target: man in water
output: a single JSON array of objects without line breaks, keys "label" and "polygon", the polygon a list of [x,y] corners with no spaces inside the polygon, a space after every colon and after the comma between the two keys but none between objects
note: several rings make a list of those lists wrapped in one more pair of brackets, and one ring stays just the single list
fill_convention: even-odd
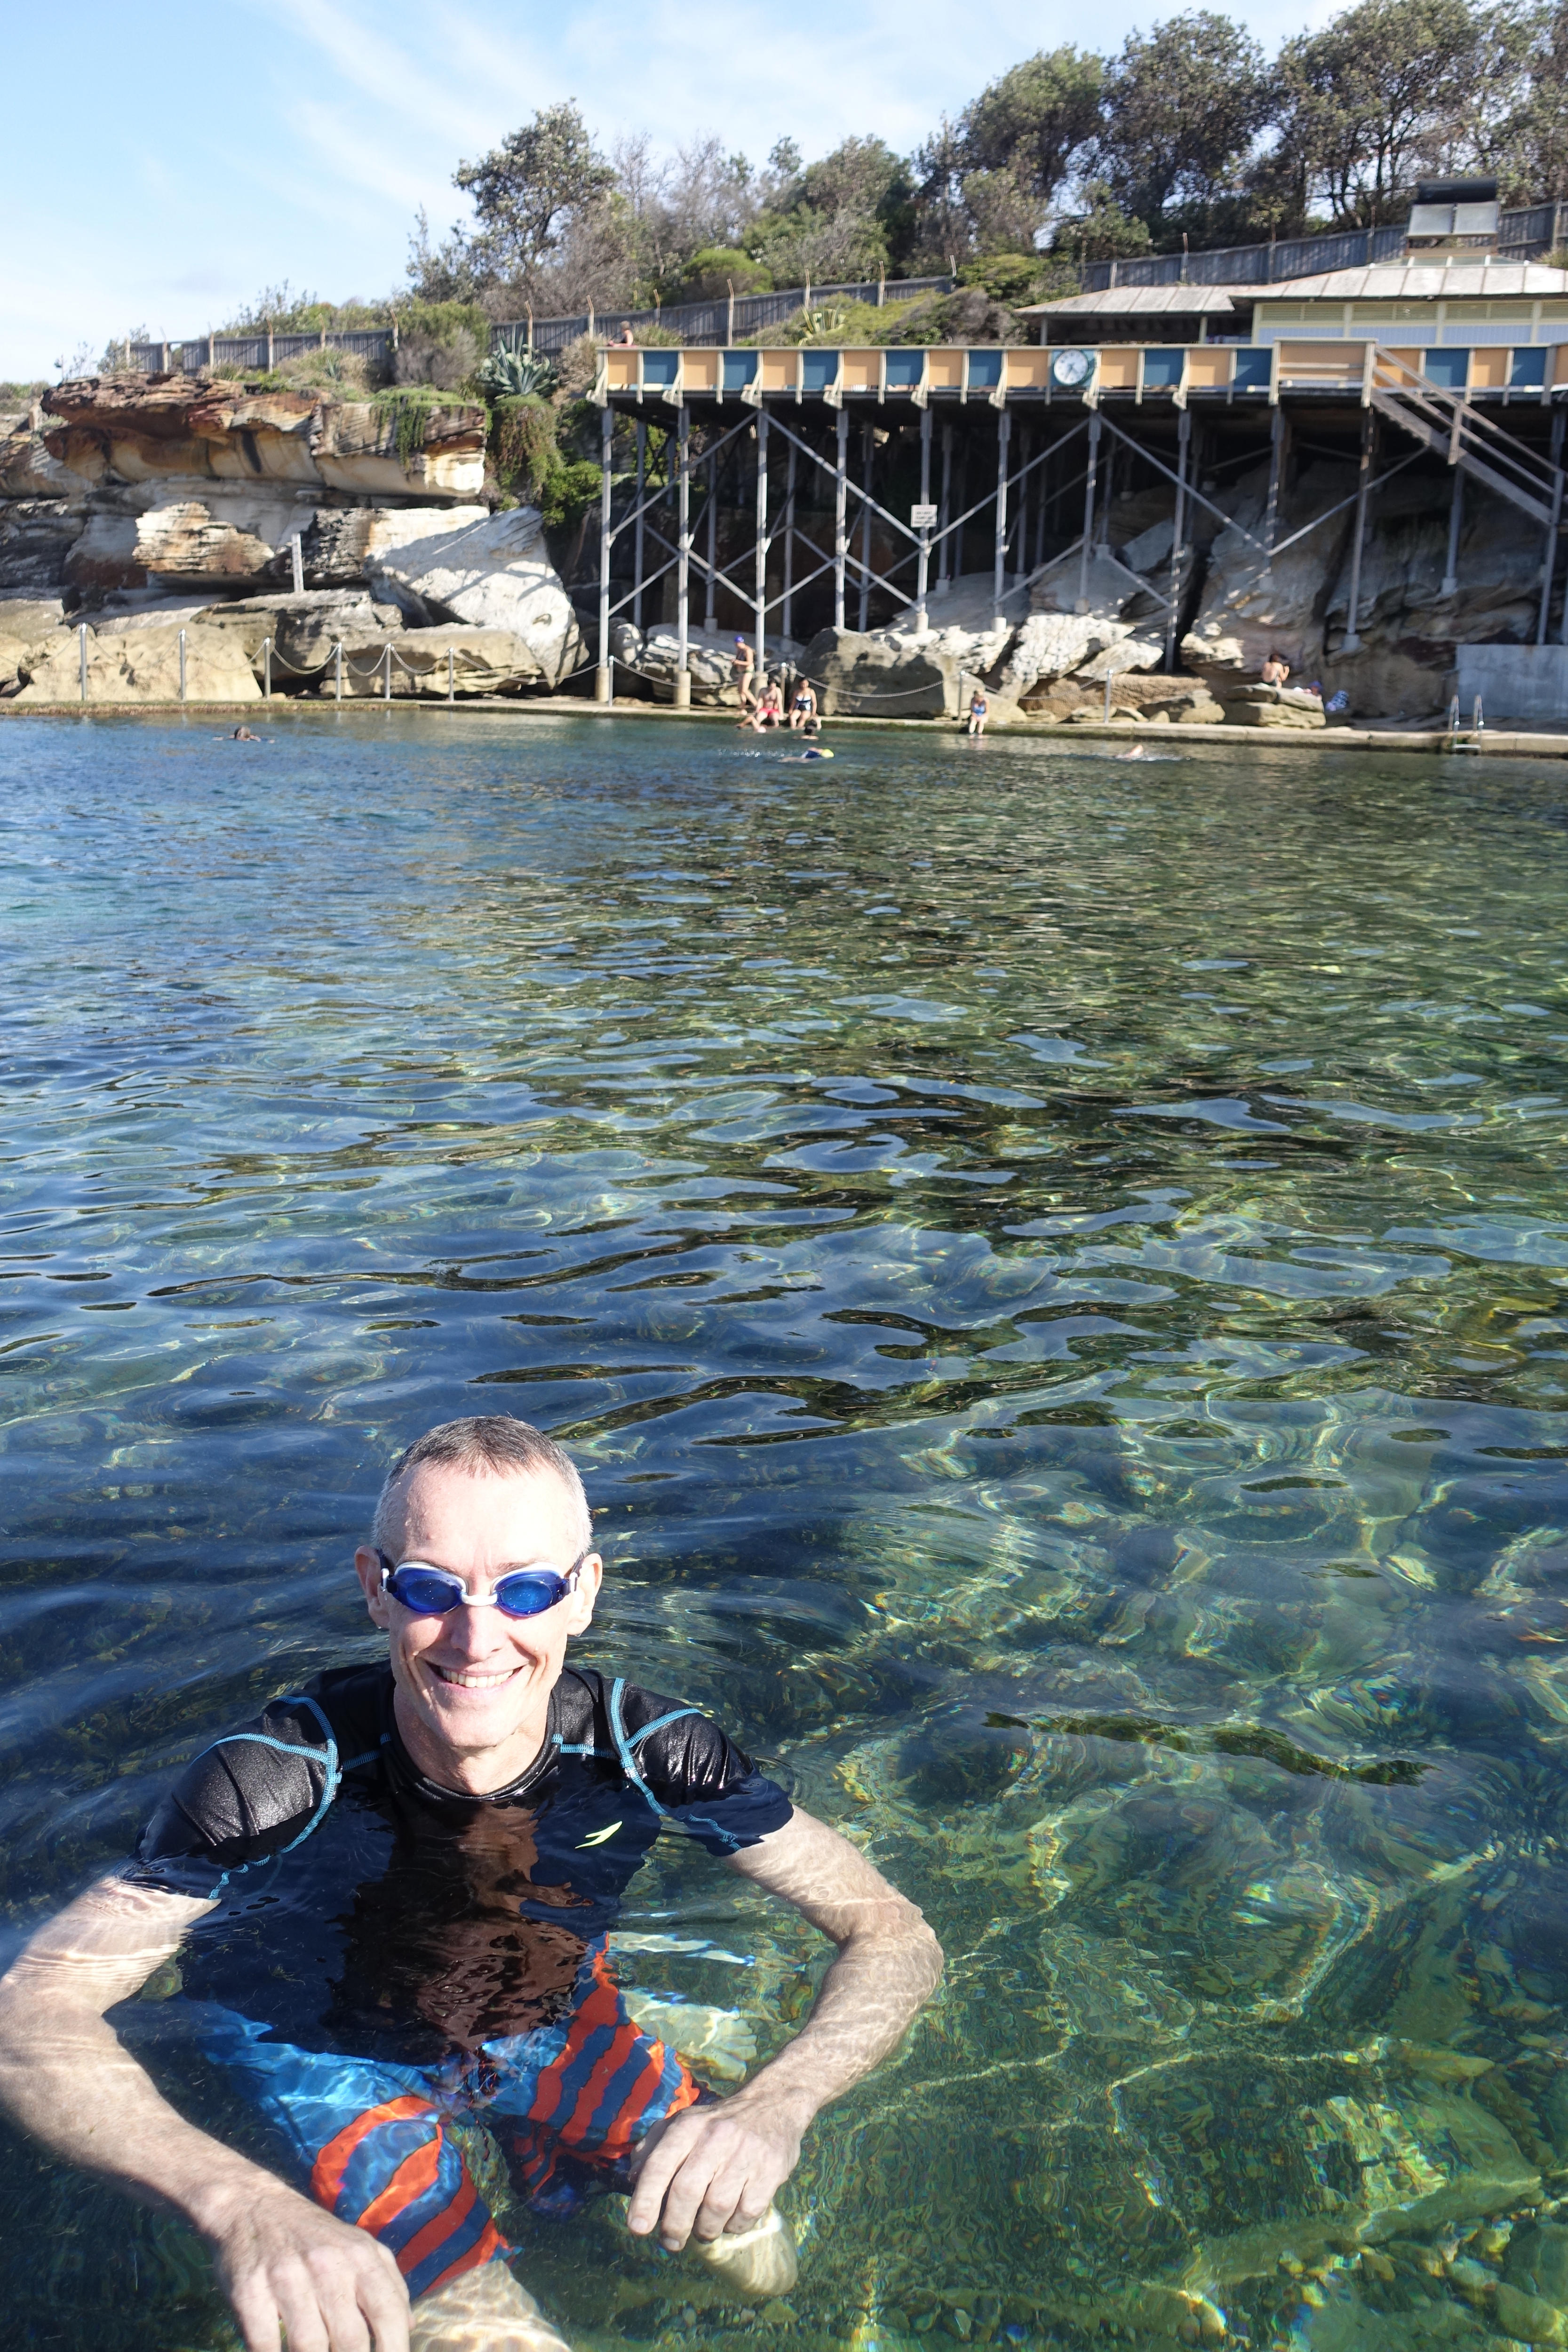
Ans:
[{"label": "man in water", "polygon": [[[799,1810],[700,1711],[565,1662],[566,1643],[589,1626],[603,1572],[578,1473],[563,1450],[527,1424],[491,1415],[432,1430],[395,1462],[354,1565],[388,1660],[329,1671],[199,1754],[153,1814],[132,1863],[88,1890],[36,1935],[0,1984],[0,2105],[49,2150],[180,2214],[209,2242],[248,2351],[353,2352],[564,2352],[521,2284],[450,2126],[479,2116],[501,2148],[515,2191],[536,2212],[568,2215],[596,2188],[630,2189],[629,2227],[677,2250],[689,2242],[742,2293],[777,2293],[794,2278],[794,2246],[773,2202],[813,2117],[892,2050],[940,1977],[941,1951],[920,1915],[843,1837]],[[620,1896],[666,1821],[799,1912],[839,1947],[803,2032],[730,2098],[712,2100],[675,2053],[633,2023],[605,1956]],[[173,2021],[263,2123],[289,2180],[214,2139],[168,2105],[107,2019],[121,2001],[130,2021]],[[178,1951],[183,1985],[163,2009],[132,1999]]]}]

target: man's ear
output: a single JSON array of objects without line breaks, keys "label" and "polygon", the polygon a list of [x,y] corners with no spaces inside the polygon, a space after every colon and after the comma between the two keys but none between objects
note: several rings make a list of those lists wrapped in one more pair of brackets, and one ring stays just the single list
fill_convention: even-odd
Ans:
[{"label": "man's ear", "polygon": [[382,1592],[382,1571],[378,1553],[372,1548],[363,1545],[356,1549],[354,1566],[365,1597],[368,1612],[373,1622],[383,1630],[389,1629],[391,1622],[387,1603]]},{"label": "man's ear", "polygon": [[575,1587],[568,1598],[568,1633],[570,1638],[584,1632],[592,1622],[595,1602],[602,1586],[603,1568],[601,1557],[595,1552],[588,1555],[580,1567]]}]

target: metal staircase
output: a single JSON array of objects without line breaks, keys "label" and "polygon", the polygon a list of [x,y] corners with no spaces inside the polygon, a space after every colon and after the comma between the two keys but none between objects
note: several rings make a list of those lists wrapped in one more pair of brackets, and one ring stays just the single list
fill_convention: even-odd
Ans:
[{"label": "metal staircase", "polygon": [[1472,405],[1465,394],[1435,384],[1394,353],[1369,344],[1363,383],[1363,403],[1536,521],[1542,530],[1555,533],[1562,517],[1564,480],[1563,469],[1545,457],[1539,456]]}]

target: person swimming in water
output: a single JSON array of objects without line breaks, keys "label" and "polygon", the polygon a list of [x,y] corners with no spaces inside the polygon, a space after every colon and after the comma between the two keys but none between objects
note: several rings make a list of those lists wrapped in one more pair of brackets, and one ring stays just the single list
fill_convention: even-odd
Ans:
[{"label": "person swimming in water", "polygon": [[[203,1748],[153,1813],[133,1855],[37,1931],[0,1981],[0,2107],[49,2150],[184,2218],[207,2242],[249,2351],[361,2352],[565,2352],[523,2286],[465,2155],[464,2119],[482,2119],[521,2201],[538,2216],[564,2218],[597,2191],[629,2190],[628,2226],[675,2251],[690,2242],[735,2294],[784,2293],[795,2275],[794,2243],[774,2203],[813,2118],[891,2052],[941,1977],[941,1949],[921,1916],[845,1838],[794,1804],[704,1711],[565,1658],[592,1620],[603,1572],[576,1465],[548,1436],[507,1416],[478,1416],[432,1429],[393,1461],[353,1565],[384,1656],[326,1671]],[[605,1949],[624,1892],[666,1824],[801,1915],[838,1946],[802,2031],[722,2103],[700,2087],[678,2053],[632,2019]],[[287,2156],[278,2171],[225,2145],[169,2105],[106,2017],[123,2000],[137,2021],[194,2042]],[[177,1990],[151,2009],[132,1996],[178,1955]]]},{"label": "person swimming in water", "polygon": [[264,740],[254,733],[246,726],[242,724],[235,729],[231,740],[241,742],[258,743]]}]

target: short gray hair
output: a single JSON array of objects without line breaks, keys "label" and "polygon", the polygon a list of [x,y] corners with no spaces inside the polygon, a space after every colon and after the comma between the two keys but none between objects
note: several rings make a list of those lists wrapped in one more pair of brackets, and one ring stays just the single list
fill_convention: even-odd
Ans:
[{"label": "short gray hair", "polygon": [[544,1470],[558,1478],[575,1506],[580,1545],[592,1543],[592,1517],[580,1475],[570,1456],[556,1442],[531,1425],[507,1415],[494,1414],[458,1418],[429,1430],[398,1454],[386,1475],[376,1504],[372,1530],[372,1543],[383,1551],[395,1548],[402,1522],[400,1489],[417,1467],[431,1465],[458,1468],[471,1475],[530,1475]]}]

